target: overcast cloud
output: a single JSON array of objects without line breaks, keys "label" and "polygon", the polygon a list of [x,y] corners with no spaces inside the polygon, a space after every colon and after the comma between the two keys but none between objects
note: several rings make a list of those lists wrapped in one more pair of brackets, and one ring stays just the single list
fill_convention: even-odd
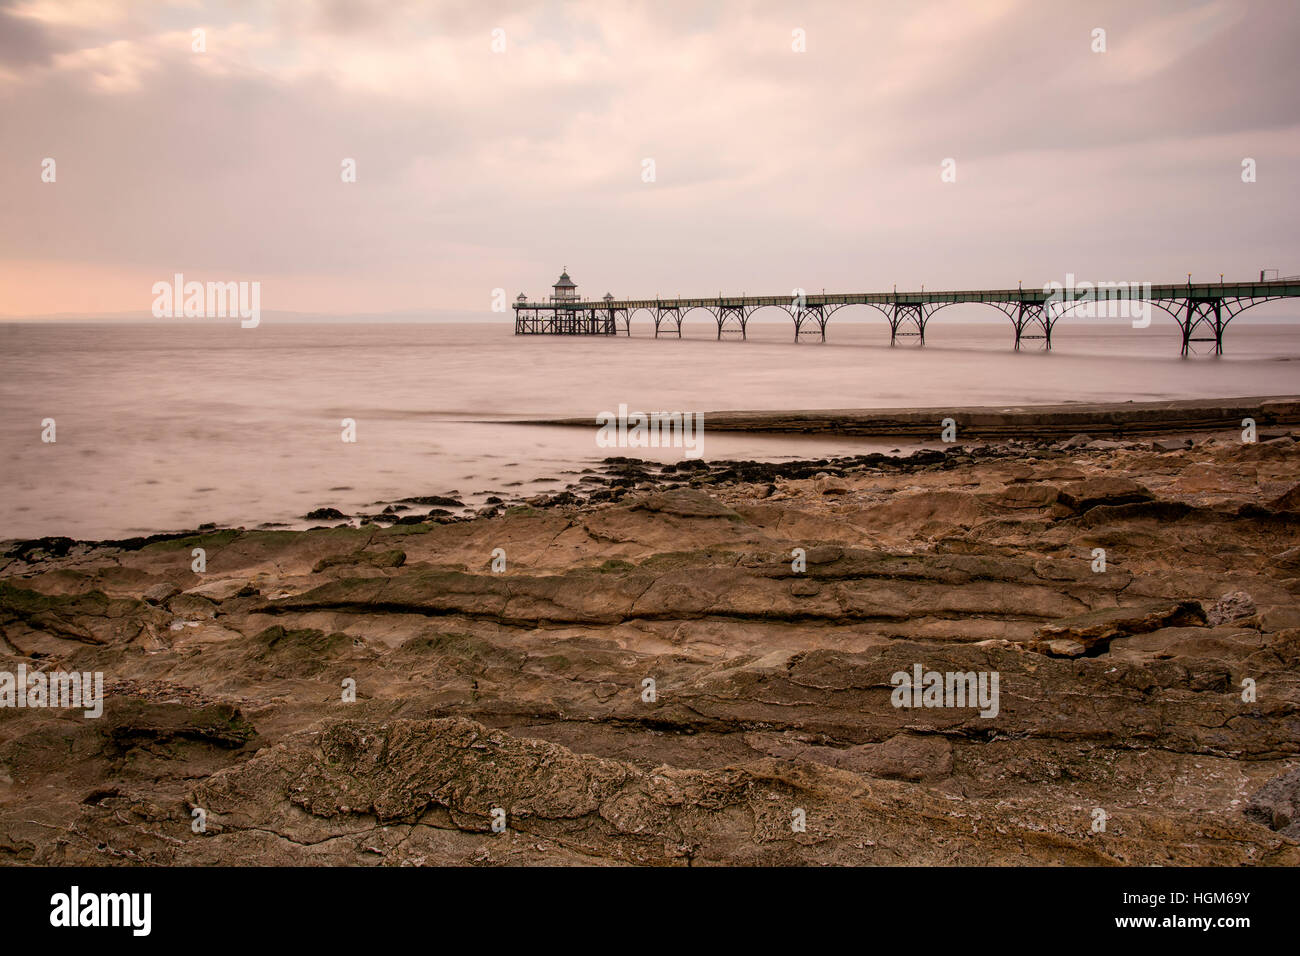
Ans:
[{"label": "overcast cloud", "polygon": [[[1294,1],[1165,0],[1071,3],[1048,0],[937,0],[914,3],[400,3],[185,3],[16,0],[0,4],[0,314],[148,310],[152,283],[183,271],[189,279],[261,280],[263,308],[331,312],[489,308],[493,288],[539,296],[565,265],[587,295],[786,293],[795,286],[843,291],[1036,285],[1073,273],[1098,280],[1246,278],[1267,267],[1300,274],[1296,219],[1300,209],[1300,14]],[[340,181],[342,159],[356,159],[357,183]],[[41,182],[43,158],[56,159],[57,183]],[[1257,161],[1257,183],[1241,182],[1244,158]],[[941,182],[941,162],[955,159],[957,182]],[[1106,29],[1107,53],[1091,51],[1096,27]],[[192,52],[194,28],[206,30],[206,53]],[[504,29],[506,52],[491,51],[493,28]],[[792,51],[793,30],[806,31],[806,53]],[[654,159],[656,182],[641,181],[644,158]]]}]

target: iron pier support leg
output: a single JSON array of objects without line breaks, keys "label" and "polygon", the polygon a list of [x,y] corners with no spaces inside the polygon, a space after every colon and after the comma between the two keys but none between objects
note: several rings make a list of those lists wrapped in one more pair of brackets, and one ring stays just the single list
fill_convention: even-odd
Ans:
[{"label": "iron pier support leg", "polygon": [[1222,355],[1222,345],[1223,331],[1224,327],[1221,320],[1221,311],[1222,301],[1216,299],[1213,306],[1214,312],[1215,340],[1215,352],[1216,356]]},{"label": "iron pier support leg", "polygon": [[714,313],[717,324],[717,339],[721,340],[727,321],[733,318],[738,325],[742,340],[747,339],[746,326],[748,317],[743,306],[731,306],[723,304],[719,306],[718,311]]},{"label": "iron pier support leg", "polygon": [[1190,339],[1193,321],[1193,313],[1194,307],[1190,297],[1186,301],[1184,317],[1182,324],[1182,346],[1181,353],[1182,357],[1188,357],[1190,348]]},{"label": "iron pier support leg", "polygon": [[811,321],[816,321],[820,335],[820,339],[823,344],[826,340],[825,328],[828,318],[823,306],[814,306],[800,311],[794,318],[795,328],[795,339],[796,345],[800,340],[802,326]]}]

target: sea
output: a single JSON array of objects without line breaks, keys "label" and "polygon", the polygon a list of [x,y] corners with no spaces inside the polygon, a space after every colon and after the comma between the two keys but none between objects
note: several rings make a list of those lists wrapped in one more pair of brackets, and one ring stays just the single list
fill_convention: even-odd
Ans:
[{"label": "sea", "polygon": [[[793,341],[791,323],[750,322],[748,341],[716,338],[716,326],[700,312],[684,324],[684,338],[655,338],[649,320],[633,321],[631,337],[516,336],[506,322],[263,322],[247,330],[235,322],[0,322],[0,540],[56,535],[95,540],[190,529],[209,522],[223,527],[310,526],[306,513],[327,506],[351,515],[408,496],[447,495],[478,507],[488,495],[509,498],[555,490],[612,453],[675,461],[682,449],[609,449],[596,446],[595,416],[616,410],[705,412],[702,455],[706,460],[814,458],[916,448],[893,440],[708,432],[707,412],[727,410],[912,407],[1135,401],[1300,393],[1300,321],[1234,322],[1225,336],[1225,356],[1179,357],[1179,330],[1169,321],[1134,330],[1129,323],[1060,323],[1051,350],[1012,351],[1011,325],[930,321],[924,349],[910,339],[892,348],[885,322],[830,321],[827,341]],[[565,417],[592,419],[592,429],[514,423]],[[344,440],[350,420],[355,441]]]}]

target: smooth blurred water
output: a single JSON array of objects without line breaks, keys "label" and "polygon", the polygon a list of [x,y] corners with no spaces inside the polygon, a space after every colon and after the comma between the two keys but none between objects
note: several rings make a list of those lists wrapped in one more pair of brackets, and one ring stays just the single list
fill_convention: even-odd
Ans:
[{"label": "smooth blurred water", "polygon": [[[346,512],[407,495],[460,493],[467,501],[558,486],[532,479],[562,477],[612,453],[595,447],[594,430],[505,425],[502,418],[594,417],[623,403],[634,411],[896,407],[1172,399],[1300,393],[1300,324],[1232,324],[1223,358],[1179,359],[1178,328],[1157,318],[1151,328],[1064,322],[1055,331],[1054,352],[1011,352],[1010,326],[931,322],[925,349],[889,346],[887,325],[831,320],[828,343],[793,343],[790,323],[750,324],[750,341],[715,340],[715,328],[701,312],[685,321],[686,340],[652,338],[649,320],[633,321],[633,338],[515,337],[509,324],[276,324],[241,330],[237,323],[0,323],[0,538],[41,536],[108,537],[217,524],[293,523],[313,507],[332,506]],[[707,459],[816,457],[898,447],[896,442],[709,433],[705,422],[704,455]],[[358,443],[342,443],[340,421],[356,419]],[[41,443],[41,420],[57,421],[57,444]],[[676,459],[677,451],[631,450],[625,454]]]}]

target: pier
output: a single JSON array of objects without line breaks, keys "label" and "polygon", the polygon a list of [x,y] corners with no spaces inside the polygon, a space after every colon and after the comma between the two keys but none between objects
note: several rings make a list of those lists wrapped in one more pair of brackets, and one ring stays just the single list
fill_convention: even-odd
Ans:
[{"label": "pier", "polygon": [[754,314],[764,308],[784,310],[792,322],[795,343],[809,338],[825,342],[827,324],[835,312],[853,305],[878,310],[889,325],[891,347],[909,339],[924,347],[927,325],[939,310],[960,303],[978,303],[999,310],[1010,322],[1017,352],[1029,342],[1050,351],[1056,322],[1081,308],[1104,310],[1109,317],[1135,317],[1139,310],[1159,309],[1174,319],[1182,331],[1182,356],[1192,354],[1192,343],[1211,342],[1215,355],[1222,355],[1224,331],[1233,318],[1252,306],[1277,299],[1300,298],[1300,277],[1242,282],[1151,284],[1141,283],[1080,283],[1073,288],[1016,289],[855,293],[813,293],[778,296],[725,296],[696,298],[615,299],[610,293],[598,300],[581,300],[566,270],[549,300],[533,302],[521,294],[513,304],[516,335],[630,335],[631,318],[644,311],[653,322],[655,339],[663,335],[681,337],[682,321],[692,310],[701,309],[713,316],[719,341],[725,337],[747,339],[747,325]]}]

